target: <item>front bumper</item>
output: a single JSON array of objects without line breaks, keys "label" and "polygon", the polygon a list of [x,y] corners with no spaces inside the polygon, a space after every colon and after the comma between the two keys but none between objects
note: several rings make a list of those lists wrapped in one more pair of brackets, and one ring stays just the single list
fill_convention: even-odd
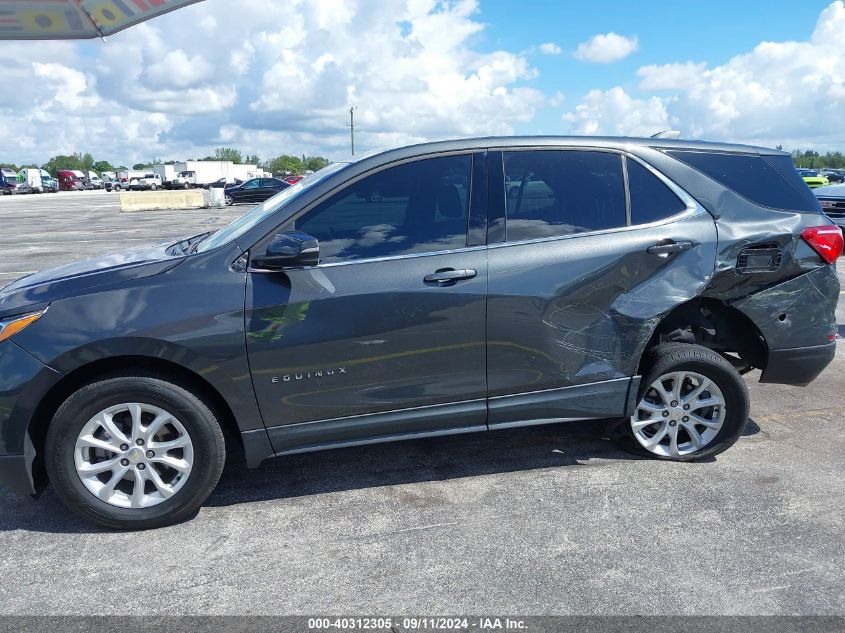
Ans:
[{"label": "front bumper", "polygon": [[30,434],[30,422],[38,406],[49,391],[60,379],[61,375],[37,360],[10,339],[0,343],[0,484],[16,492],[27,494],[35,494],[43,483],[42,469],[37,464],[37,455]]},{"label": "front bumper", "polygon": [[761,377],[760,382],[805,386],[811,382],[828,366],[835,356],[836,342],[830,344],[810,347],[770,350],[767,366]]}]

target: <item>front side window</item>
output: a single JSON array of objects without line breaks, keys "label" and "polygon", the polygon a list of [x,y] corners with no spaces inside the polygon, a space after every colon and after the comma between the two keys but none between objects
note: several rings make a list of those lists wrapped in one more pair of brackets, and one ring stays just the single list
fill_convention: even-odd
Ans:
[{"label": "front side window", "polygon": [[505,152],[504,158],[507,229],[507,241],[516,241],[561,236],[570,234],[627,226],[627,218],[622,159],[619,154],[605,152],[568,150],[562,151],[535,151]]},{"label": "front side window", "polygon": [[247,181],[243,186],[244,189],[252,189],[259,188],[260,184],[260,180],[258,179],[252,179],[254,180]]},{"label": "front side window", "polygon": [[318,239],[320,246],[320,262],[323,263],[441,251],[465,247],[470,185],[471,155],[423,159],[383,170],[349,186],[297,219],[291,228],[310,234]]}]

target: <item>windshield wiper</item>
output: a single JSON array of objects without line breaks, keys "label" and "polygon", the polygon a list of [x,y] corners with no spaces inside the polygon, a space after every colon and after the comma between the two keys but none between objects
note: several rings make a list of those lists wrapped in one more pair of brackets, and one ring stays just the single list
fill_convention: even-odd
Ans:
[{"label": "windshield wiper", "polygon": [[199,244],[205,240],[212,235],[215,231],[209,231],[188,240],[188,249],[187,254],[193,254],[197,251]]}]

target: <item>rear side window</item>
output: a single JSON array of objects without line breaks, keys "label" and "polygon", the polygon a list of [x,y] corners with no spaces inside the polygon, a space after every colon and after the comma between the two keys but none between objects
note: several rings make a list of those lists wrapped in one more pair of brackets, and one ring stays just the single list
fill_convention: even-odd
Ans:
[{"label": "rear side window", "polygon": [[627,160],[627,166],[631,206],[631,221],[633,225],[650,223],[673,216],[687,209],[686,205],[669,187],[651,172],[639,163],[633,160]]},{"label": "rear side window", "polygon": [[668,154],[686,163],[756,204],[774,209],[813,212],[818,212],[820,208],[806,184],[798,176],[788,157],[751,155],[747,154],[717,153],[689,151],[669,151]]},{"label": "rear side window", "polygon": [[546,151],[509,152],[504,154],[505,181],[507,201],[507,241],[516,241],[559,236],[577,233],[627,226],[626,206],[621,156],[613,153],[588,151]]}]

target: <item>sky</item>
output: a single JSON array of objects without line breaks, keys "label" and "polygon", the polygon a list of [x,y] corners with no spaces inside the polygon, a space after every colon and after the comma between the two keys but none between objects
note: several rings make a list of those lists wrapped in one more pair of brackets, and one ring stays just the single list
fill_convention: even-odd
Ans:
[{"label": "sky", "polygon": [[98,159],[128,165],[157,158],[178,160],[206,156],[222,145],[267,159],[282,154],[322,155],[337,160],[349,155],[348,109],[355,106],[357,151],[445,138],[521,134],[556,134],[647,136],[666,129],[680,130],[683,137],[825,151],[845,149],[845,6],[842,0],[647,1],[579,0],[205,0],[99,42],[0,42],[0,162],[42,164],[57,153],[90,152]]}]

